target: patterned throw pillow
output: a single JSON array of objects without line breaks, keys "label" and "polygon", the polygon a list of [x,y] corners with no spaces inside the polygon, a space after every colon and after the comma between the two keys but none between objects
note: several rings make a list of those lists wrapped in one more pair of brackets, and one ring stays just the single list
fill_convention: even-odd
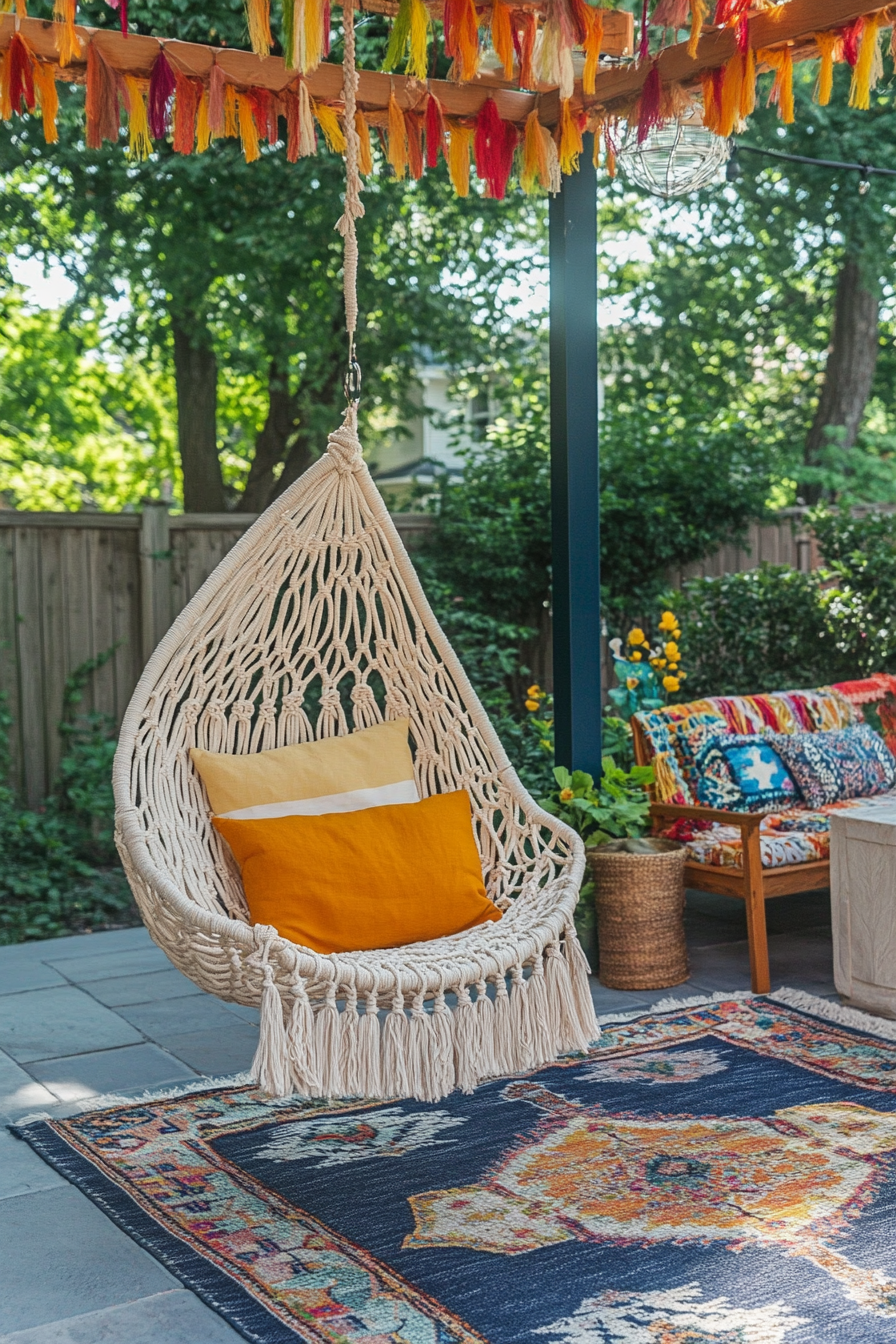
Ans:
[{"label": "patterned throw pillow", "polygon": [[891,789],[896,783],[896,760],[882,739],[866,723],[841,730],[815,733],[769,734],[768,738],[790,771],[809,807],[816,808],[847,799],[873,796]]},{"label": "patterned throw pillow", "polygon": [[799,792],[793,778],[766,736],[725,734],[710,739],[698,754],[695,764],[698,801],[705,805],[733,811],[761,811],[792,805],[798,800]]}]

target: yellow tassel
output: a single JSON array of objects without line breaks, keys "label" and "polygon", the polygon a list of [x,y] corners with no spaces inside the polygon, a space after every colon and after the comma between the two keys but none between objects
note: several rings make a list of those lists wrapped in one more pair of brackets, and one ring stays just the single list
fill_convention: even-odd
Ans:
[{"label": "yellow tassel", "polygon": [[839,58],[839,54],[842,50],[842,38],[837,32],[822,32],[814,35],[820,58],[819,72],[815,90],[815,101],[821,106],[827,106],[830,102],[833,90],[835,60]]},{"label": "yellow tassel", "polygon": [[335,109],[326,104],[318,103],[312,100],[312,110],[324,136],[328,148],[335,153],[344,154],[347,146],[344,132],[337,113]]},{"label": "yellow tassel", "polygon": [[431,19],[423,0],[411,0],[409,44],[409,56],[406,73],[415,78],[425,81],[428,71],[428,51]]},{"label": "yellow tassel", "polygon": [[589,96],[594,95],[596,76],[598,69],[604,34],[603,15],[602,10],[586,6],[589,23],[589,30],[583,45],[585,60],[582,78],[584,93]]},{"label": "yellow tassel", "polygon": [[708,5],[707,0],[691,0],[691,26],[688,47],[688,54],[692,59],[696,58],[698,46],[708,11]]},{"label": "yellow tassel", "polygon": [[662,803],[670,802],[679,791],[679,785],[671,768],[669,753],[665,752],[659,752],[654,757],[651,763],[654,769],[654,791],[655,801]]},{"label": "yellow tassel", "polygon": [[128,124],[129,142],[127,154],[129,159],[145,160],[153,151],[153,144],[149,130],[145,93],[138,79],[128,74],[125,78],[128,101]]},{"label": "yellow tassel", "polygon": [[884,20],[884,14],[867,16],[864,20],[857,61],[853,74],[849,98],[849,106],[861,110],[869,110],[871,92],[875,89],[883,73],[883,65],[879,39],[880,28]]},{"label": "yellow tassel", "polygon": [[308,73],[316,69],[322,60],[324,45],[323,20],[323,7],[320,0],[303,0],[304,18],[304,47],[303,60],[299,67],[302,73]]},{"label": "yellow tassel", "polygon": [[458,0],[458,20],[455,38],[457,54],[455,59],[456,63],[456,73],[461,82],[472,81],[478,73],[480,55],[478,27],[479,21],[475,0]]},{"label": "yellow tassel", "polygon": [[447,124],[449,133],[448,168],[451,181],[457,195],[466,198],[469,194],[470,168],[470,155],[474,132],[472,128],[465,127],[450,119]]},{"label": "yellow tassel", "polygon": [[741,119],[746,120],[755,111],[756,97],[756,81],[757,77],[755,52],[752,48],[748,48],[744,60],[744,69],[739,110]]},{"label": "yellow tassel", "polygon": [[549,172],[546,146],[539,121],[537,109],[529,113],[525,124],[523,142],[523,157],[520,181],[522,188],[526,194],[532,194],[537,184],[546,189],[549,183]]},{"label": "yellow tassel", "polygon": [[12,108],[9,87],[9,47],[4,52],[0,53],[0,117],[4,120],[10,120],[12,116]]},{"label": "yellow tassel", "polygon": [[492,44],[497,55],[502,64],[505,80],[512,80],[514,71],[514,52],[511,22],[511,12],[504,0],[493,0],[491,12],[491,23],[490,27]]},{"label": "yellow tassel", "polygon": [[757,63],[768,65],[775,73],[775,78],[769,98],[769,104],[777,104],[779,120],[785,124],[792,124],[794,120],[793,67],[792,54],[789,47],[775,49],[764,49],[756,52]]},{"label": "yellow tassel", "polygon": [[55,67],[48,63],[34,62],[34,80],[37,100],[41,110],[44,136],[47,144],[57,143],[58,139],[57,119],[59,102],[55,76]]},{"label": "yellow tassel", "polygon": [[362,175],[369,176],[373,171],[373,165],[371,144],[369,130],[365,117],[361,111],[357,111],[355,115],[355,126],[359,141],[359,167]]},{"label": "yellow tassel", "polygon": [[242,95],[237,97],[237,109],[239,130],[245,161],[249,163],[256,161],[260,156],[258,133],[251,104],[248,98]]},{"label": "yellow tassel", "polygon": [[75,29],[76,0],[54,0],[53,19],[60,26],[56,29],[57,39],[57,48],[60,66],[65,67],[82,54],[82,48]]},{"label": "yellow tassel", "polygon": [[245,0],[245,7],[250,44],[254,53],[258,56],[263,58],[269,55],[273,42],[270,24],[270,9],[269,0]]},{"label": "yellow tassel", "polygon": [[703,121],[707,129],[717,133],[720,122],[720,110],[716,103],[716,93],[715,82],[711,71],[703,71],[701,76],[703,111]]},{"label": "yellow tassel", "polygon": [[20,19],[28,17],[27,5],[26,5],[25,0],[15,0],[16,17]]},{"label": "yellow tassel", "polygon": [[566,176],[578,171],[579,158],[583,148],[582,134],[576,118],[572,115],[569,98],[561,100],[560,133],[558,150],[561,172]]},{"label": "yellow tassel", "polygon": [[237,92],[235,86],[229,83],[224,86],[224,135],[228,138],[236,138],[240,134],[237,112]]},{"label": "yellow tassel", "polygon": [[197,112],[196,133],[196,153],[203,153],[207,150],[211,142],[211,134],[209,122],[209,101],[207,89],[203,89]]},{"label": "yellow tassel", "polygon": [[408,160],[407,132],[404,116],[392,91],[389,98],[387,132],[388,160],[397,179],[403,180],[407,172]]},{"label": "yellow tassel", "polygon": [[727,139],[732,135],[739,116],[743,87],[744,65],[742,54],[738,52],[730,58],[725,67],[721,90],[721,105],[718,111],[718,134]]}]

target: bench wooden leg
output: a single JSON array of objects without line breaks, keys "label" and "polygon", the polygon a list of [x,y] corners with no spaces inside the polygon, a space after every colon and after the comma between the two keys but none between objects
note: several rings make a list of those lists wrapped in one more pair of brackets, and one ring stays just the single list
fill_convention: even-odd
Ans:
[{"label": "bench wooden leg", "polygon": [[770,989],[770,981],[765,904],[763,893],[762,869],[759,830],[753,827],[743,836],[743,846],[745,897],[752,990],[756,993],[767,993]]}]

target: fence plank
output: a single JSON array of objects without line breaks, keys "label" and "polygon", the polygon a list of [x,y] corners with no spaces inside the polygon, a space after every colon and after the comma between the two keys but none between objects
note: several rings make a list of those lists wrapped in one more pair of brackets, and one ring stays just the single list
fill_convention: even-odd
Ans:
[{"label": "fence plank", "polygon": [[38,527],[22,529],[15,534],[15,608],[18,624],[18,641],[21,733],[23,745],[21,786],[29,806],[38,806],[48,793],[47,752],[47,728],[43,687],[45,659],[41,636],[42,596],[40,582],[40,562],[41,546],[46,534]]},{"label": "fence plank", "polygon": [[9,782],[16,788],[21,778],[23,745],[21,731],[17,609],[15,591],[15,532],[7,531],[0,535],[0,690],[5,696],[12,723],[9,734]]},{"label": "fence plank", "polygon": [[43,652],[42,683],[43,711],[45,730],[47,783],[51,785],[56,776],[61,755],[62,740],[58,730],[67,673],[65,654],[66,642],[65,607],[66,603],[64,546],[65,530],[54,530],[40,536],[41,639]]}]

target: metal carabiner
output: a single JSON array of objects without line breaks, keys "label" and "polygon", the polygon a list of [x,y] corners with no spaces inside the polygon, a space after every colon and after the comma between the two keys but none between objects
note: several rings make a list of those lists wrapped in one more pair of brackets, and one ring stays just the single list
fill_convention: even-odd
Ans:
[{"label": "metal carabiner", "polygon": [[362,379],[361,368],[356,358],[352,354],[345,374],[343,384],[346,400],[351,405],[356,405],[360,402]]}]

